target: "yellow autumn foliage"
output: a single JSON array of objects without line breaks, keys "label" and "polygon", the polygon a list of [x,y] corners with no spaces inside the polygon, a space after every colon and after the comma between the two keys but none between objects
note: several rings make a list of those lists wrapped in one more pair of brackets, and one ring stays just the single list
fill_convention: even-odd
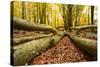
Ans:
[{"label": "yellow autumn foliage", "polygon": [[[45,11],[46,10],[44,18],[43,16],[43,21],[44,23],[44,19],[45,17],[45,22],[46,20],[45,24],[50,25],[51,25],[51,26],[56,28],[60,26],[64,26],[64,22],[63,15],[62,17],[60,10],[62,9],[58,6],[61,4],[57,4],[53,3],[54,4],[50,3],[46,3],[46,5],[45,9],[46,7]],[[40,18],[41,20],[41,16],[43,5],[45,3],[38,3],[40,2],[36,3],[38,2],[32,2],[26,1],[24,7],[25,5],[25,20],[32,23],[41,23]],[[13,12],[13,15],[19,18],[22,18],[22,1],[14,1],[13,11],[12,9]],[[88,17],[87,13],[82,14],[84,13],[81,12],[85,9],[82,8],[88,7],[90,6],[80,6],[80,13],[79,11],[80,16],[79,21],[78,21],[80,26],[82,25],[86,25],[90,22],[88,22]],[[72,16],[73,14],[72,19],[72,25],[74,28],[76,19],[75,12],[75,8],[73,8],[73,11]]]}]

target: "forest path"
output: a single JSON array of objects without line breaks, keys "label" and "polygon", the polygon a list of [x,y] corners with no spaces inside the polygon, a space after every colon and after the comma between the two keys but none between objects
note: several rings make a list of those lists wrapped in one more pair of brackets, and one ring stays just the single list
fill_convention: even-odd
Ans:
[{"label": "forest path", "polygon": [[45,52],[44,52],[40,55],[33,59],[32,60],[31,64],[49,64],[53,63],[53,64],[57,63],[72,62],[78,62],[82,61],[80,62],[92,60],[96,60],[96,59],[83,52],[78,48],[76,47],[74,43],[71,43],[73,42],[69,39],[70,38],[66,36],[61,39],[63,40],[61,40],[56,44],[57,45],[49,49]]}]

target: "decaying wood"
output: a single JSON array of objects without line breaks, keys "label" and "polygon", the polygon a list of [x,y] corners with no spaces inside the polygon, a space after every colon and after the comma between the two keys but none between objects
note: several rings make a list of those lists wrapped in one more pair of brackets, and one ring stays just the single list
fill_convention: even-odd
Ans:
[{"label": "decaying wood", "polygon": [[30,61],[30,60],[36,56],[43,50],[50,48],[50,47],[55,45],[62,37],[63,36],[55,35],[54,36],[43,38],[37,40],[33,40],[28,42],[13,46],[12,49],[14,51],[13,55],[14,63],[13,65],[26,65],[24,64]]},{"label": "decaying wood", "polygon": [[30,24],[26,21],[25,20],[14,17],[12,20],[13,24],[13,28],[15,29],[19,29],[22,30],[20,29],[24,30],[35,31],[50,31],[54,33],[59,33],[57,32],[59,31],[54,28],[48,25],[42,24]]},{"label": "decaying wood", "polygon": [[15,45],[20,44],[25,42],[34,40],[42,38],[48,37],[52,36],[52,33],[47,35],[43,35],[39,36],[41,35],[37,36],[31,36],[27,37],[15,38],[12,39],[13,45]]}]

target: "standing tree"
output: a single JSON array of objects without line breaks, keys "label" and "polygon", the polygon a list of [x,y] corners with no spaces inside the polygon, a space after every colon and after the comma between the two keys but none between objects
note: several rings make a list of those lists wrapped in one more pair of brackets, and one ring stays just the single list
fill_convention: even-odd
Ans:
[{"label": "standing tree", "polygon": [[68,5],[68,31],[71,32],[71,28],[69,27],[72,27],[72,5]]},{"label": "standing tree", "polygon": [[79,11],[79,6],[77,4],[76,9],[76,17],[75,26],[78,26],[78,22],[79,18],[78,19]]},{"label": "standing tree", "polygon": [[25,1],[22,1],[22,19],[25,19],[26,15],[25,3]]},{"label": "standing tree", "polygon": [[62,9],[61,13],[63,17],[65,30],[67,31],[67,10],[66,9],[67,5],[63,4],[62,5]]},{"label": "standing tree", "polygon": [[43,3],[41,7],[42,9],[42,16],[41,14],[42,17],[40,19],[40,23],[44,23],[45,25],[46,21],[46,3]]},{"label": "standing tree", "polygon": [[88,25],[90,25],[90,11],[89,13],[90,8],[89,10],[90,7],[88,5]]},{"label": "standing tree", "polygon": [[43,21],[44,19],[43,23],[46,24],[46,3],[44,3],[43,8],[44,12],[43,13],[43,18],[44,16]]},{"label": "standing tree", "polygon": [[60,11],[63,17],[65,30],[71,32],[71,28],[70,28],[72,25],[72,5],[68,5],[68,6],[64,4],[62,6],[62,11]]}]

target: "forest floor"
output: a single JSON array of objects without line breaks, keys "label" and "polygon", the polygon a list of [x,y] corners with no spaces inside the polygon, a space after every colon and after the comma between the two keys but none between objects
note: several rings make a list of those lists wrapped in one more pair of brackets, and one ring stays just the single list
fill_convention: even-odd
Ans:
[{"label": "forest floor", "polygon": [[43,53],[32,60],[31,64],[54,64],[58,63],[73,62],[80,62],[91,61],[95,61],[96,59],[97,58],[93,57],[82,51],[78,48],[76,47],[74,43],[72,43],[70,39],[66,36],[64,38],[63,37],[61,41],[58,42],[60,43],[55,44],[57,45],[49,49],[45,52],[43,52]]},{"label": "forest floor", "polygon": [[[75,45],[70,39],[68,36],[63,37],[54,47],[53,47],[49,49],[44,52],[43,52],[34,58],[33,58],[29,64],[54,64],[59,63],[74,62],[81,62],[92,61],[96,61],[96,57],[93,57],[84,52],[75,46]],[[46,34],[42,32],[41,33],[36,31],[37,32],[33,32],[19,31],[15,30],[14,33],[13,37],[18,38],[18,37],[31,36],[36,36],[42,34]],[[87,36],[90,35],[89,33],[86,37],[86,34],[85,36],[81,36],[81,37],[85,37],[87,38],[96,40],[96,39],[94,36]]]}]

